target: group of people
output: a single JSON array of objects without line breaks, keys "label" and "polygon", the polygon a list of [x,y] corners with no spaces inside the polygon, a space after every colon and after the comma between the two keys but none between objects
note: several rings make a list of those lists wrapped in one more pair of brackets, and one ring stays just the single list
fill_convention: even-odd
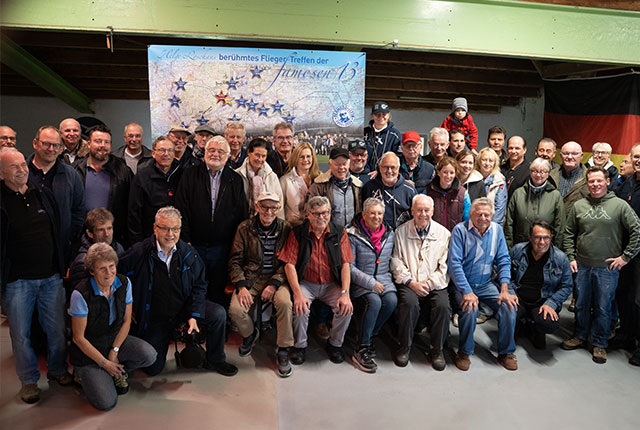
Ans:
[{"label": "group of people", "polygon": [[[133,123],[124,127],[124,145],[112,151],[112,133],[104,124],[91,128],[83,142],[77,121],[65,118],[58,127],[41,126],[33,140],[33,154],[27,158],[15,148],[16,136],[9,127],[0,127],[2,303],[8,319],[22,399],[29,404],[40,400],[38,361],[30,340],[34,314],[47,337],[48,378],[66,386],[78,381],[92,406],[108,411],[128,389],[128,374],[135,368],[154,376],[164,370],[168,348],[178,328],[207,342],[201,367],[232,377],[238,370],[224,355],[228,316],[242,337],[239,356],[250,356],[261,333],[259,328],[266,305],[273,304],[277,330],[276,368],[284,378],[305,361],[311,312],[331,362],[345,361],[344,340],[350,326],[356,338],[350,359],[359,370],[373,374],[377,369],[374,339],[392,319],[397,347],[392,353],[396,366],[407,366],[415,333],[428,330],[430,341],[427,354],[435,370],[446,368],[445,351],[452,318],[460,334],[455,366],[468,371],[475,345],[474,332],[482,314],[493,314],[498,323],[497,361],[508,370],[517,370],[516,337],[528,335],[537,348],[545,348],[545,334],[556,332],[563,303],[573,294],[575,301],[574,334],[561,345],[566,350],[591,345],[594,362],[604,363],[613,319],[621,322],[613,343],[634,351],[629,363],[640,366],[640,259],[640,144],[633,146],[625,170],[611,170],[610,145],[595,146],[590,168],[581,164],[582,150],[577,142],[566,142],[559,151],[563,163],[553,166],[557,143],[547,138],[538,141],[533,162],[525,162],[526,141],[498,126],[489,129],[486,149],[477,150],[477,130],[467,112],[466,99],[455,99],[450,117],[428,133],[429,154],[423,155],[423,140],[415,130],[401,133],[393,127],[387,102],[375,102],[364,138],[330,148],[328,172],[320,173],[315,149],[309,142],[295,141],[292,124],[280,123],[274,127],[272,142],[258,137],[247,142],[243,124],[231,121],[219,136],[206,123],[192,132],[178,126],[154,140],[150,151],[142,145],[143,127]],[[73,336],[68,352],[74,375],[67,370],[65,328],[68,313]]]}]

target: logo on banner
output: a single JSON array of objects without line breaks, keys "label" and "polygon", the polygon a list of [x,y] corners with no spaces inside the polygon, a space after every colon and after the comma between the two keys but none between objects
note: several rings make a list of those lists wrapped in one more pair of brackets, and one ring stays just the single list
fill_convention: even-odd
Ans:
[{"label": "logo on banner", "polygon": [[354,112],[352,108],[348,106],[343,106],[334,110],[333,115],[333,120],[337,126],[342,127],[347,127],[351,125],[354,121],[355,116]]}]

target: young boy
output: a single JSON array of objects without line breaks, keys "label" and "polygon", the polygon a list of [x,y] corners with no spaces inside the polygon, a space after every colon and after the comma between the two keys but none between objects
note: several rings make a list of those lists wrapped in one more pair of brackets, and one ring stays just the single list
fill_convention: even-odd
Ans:
[{"label": "young boy", "polygon": [[468,112],[467,102],[466,98],[460,97],[454,99],[452,103],[452,113],[445,118],[440,127],[450,131],[453,129],[458,129],[464,132],[466,143],[470,149],[475,150],[477,147],[477,137],[478,131],[473,121],[472,117]]}]

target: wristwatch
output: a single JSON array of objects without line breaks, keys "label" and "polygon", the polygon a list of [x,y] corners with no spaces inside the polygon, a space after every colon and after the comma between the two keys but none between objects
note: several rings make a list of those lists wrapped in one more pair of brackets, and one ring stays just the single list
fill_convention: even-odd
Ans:
[{"label": "wristwatch", "polygon": [[348,294],[349,292],[349,290],[347,289],[343,290],[342,289],[341,294]]},{"label": "wristwatch", "polygon": [[117,351],[118,353],[120,348],[118,347],[113,347],[113,349],[112,347],[113,351],[117,353]]}]

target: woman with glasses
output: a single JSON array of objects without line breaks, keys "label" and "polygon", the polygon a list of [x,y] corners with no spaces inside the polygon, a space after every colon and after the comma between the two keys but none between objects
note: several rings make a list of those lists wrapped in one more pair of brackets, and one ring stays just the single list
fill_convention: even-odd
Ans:
[{"label": "woman with glasses", "polygon": [[508,196],[507,185],[504,177],[500,171],[499,158],[495,151],[488,147],[479,151],[476,161],[475,170],[481,173],[484,182],[486,197],[494,204],[494,212],[492,221],[502,225],[504,219]]},{"label": "woman with glasses", "polygon": [[318,163],[315,153],[310,143],[306,142],[301,142],[295,147],[289,160],[287,169],[285,173],[280,179],[284,202],[284,218],[294,227],[303,223],[305,218],[305,214],[304,207],[306,195],[310,186],[319,174]]},{"label": "woman with glasses", "polygon": [[593,144],[592,149],[592,156],[585,164],[586,167],[596,166],[604,168],[608,172],[610,183],[607,189],[612,190],[618,182],[619,173],[617,168],[610,159],[612,148],[607,142],[598,142]]}]

